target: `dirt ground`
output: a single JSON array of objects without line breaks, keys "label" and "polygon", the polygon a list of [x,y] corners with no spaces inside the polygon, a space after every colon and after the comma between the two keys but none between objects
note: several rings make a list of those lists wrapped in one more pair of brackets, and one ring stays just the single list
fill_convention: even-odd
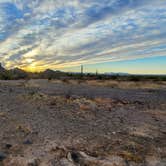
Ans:
[{"label": "dirt ground", "polygon": [[46,80],[22,80],[18,81],[0,81],[0,166],[80,166],[166,166],[166,84],[150,83],[150,88],[147,88],[148,83],[132,83],[132,87],[130,88],[131,83],[117,83],[113,82],[108,84],[100,82],[96,82],[68,81],[66,82],[54,80],[50,81]]}]

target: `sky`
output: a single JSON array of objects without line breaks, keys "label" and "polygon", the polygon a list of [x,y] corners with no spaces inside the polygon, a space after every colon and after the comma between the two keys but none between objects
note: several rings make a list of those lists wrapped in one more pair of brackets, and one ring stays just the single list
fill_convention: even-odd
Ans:
[{"label": "sky", "polygon": [[71,71],[80,71],[80,65],[84,66],[86,72],[94,72],[97,70],[102,73],[107,72],[120,72],[140,74],[166,74],[166,0],[71,0],[0,0],[0,61],[7,69],[17,67],[30,71],[41,71],[49,68],[54,70]]}]

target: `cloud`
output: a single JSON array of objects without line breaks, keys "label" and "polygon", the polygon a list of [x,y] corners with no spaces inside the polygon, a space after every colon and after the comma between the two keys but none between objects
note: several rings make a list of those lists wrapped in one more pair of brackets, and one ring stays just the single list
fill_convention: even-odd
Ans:
[{"label": "cloud", "polygon": [[145,0],[102,0],[75,0],[71,1],[57,0],[0,0],[0,61],[4,63],[8,68],[16,66],[25,68],[29,66],[41,69],[51,68],[56,69],[72,66],[77,66],[81,64],[91,64],[112,61],[123,61],[131,59],[138,59],[146,57],[159,56],[166,56],[166,47],[165,43],[166,35],[166,3],[162,0],[153,0],[149,1]]}]

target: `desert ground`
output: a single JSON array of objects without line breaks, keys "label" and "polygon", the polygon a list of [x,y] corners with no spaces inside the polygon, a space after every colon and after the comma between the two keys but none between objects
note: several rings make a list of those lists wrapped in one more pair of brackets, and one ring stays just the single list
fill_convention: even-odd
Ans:
[{"label": "desert ground", "polygon": [[82,81],[72,80],[68,81],[52,80],[19,80],[15,81],[0,81],[0,165],[5,166],[166,166],[166,82],[126,82],[110,81]]}]

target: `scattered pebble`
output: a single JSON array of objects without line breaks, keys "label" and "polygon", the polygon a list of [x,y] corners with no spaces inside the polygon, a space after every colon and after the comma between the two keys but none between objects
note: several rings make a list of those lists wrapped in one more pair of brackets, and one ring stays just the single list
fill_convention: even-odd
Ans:
[{"label": "scattered pebble", "polygon": [[0,153],[0,161],[3,161],[7,156],[5,153],[1,152]]},{"label": "scattered pebble", "polygon": [[30,140],[26,140],[22,143],[26,145],[30,145],[34,143]]}]

